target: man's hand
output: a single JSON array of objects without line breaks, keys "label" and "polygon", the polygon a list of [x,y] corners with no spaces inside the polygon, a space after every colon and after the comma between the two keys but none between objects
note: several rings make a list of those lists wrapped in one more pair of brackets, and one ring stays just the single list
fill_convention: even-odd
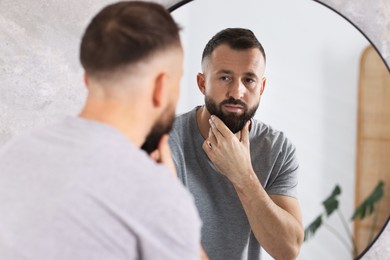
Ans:
[{"label": "man's hand", "polygon": [[168,168],[173,174],[175,176],[177,176],[175,167],[172,159],[171,154],[170,148],[168,142],[168,137],[170,137],[166,134],[161,138],[157,149],[151,153],[150,152],[150,157],[158,163],[165,164]]},{"label": "man's hand", "polygon": [[202,260],[209,260],[209,259],[203,247],[201,246],[200,245],[201,259]]},{"label": "man's hand", "polygon": [[[210,120],[210,127],[209,135],[203,144],[203,149],[209,158],[223,175],[224,175],[230,180],[237,192],[239,198],[247,216],[251,228],[256,238],[262,246],[270,255],[276,259],[296,259],[301,245],[303,241],[303,228],[301,222],[300,208],[297,200],[288,196],[276,195],[269,196],[263,188],[252,167],[249,146],[249,121],[244,127],[239,134],[242,134],[240,139],[229,130],[219,118],[212,116]],[[279,239],[283,236],[283,240]]]},{"label": "man's hand", "polygon": [[241,137],[240,139],[230,131],[230,129],[217,117],[212,115],[209,121],[210,125],[209,136],[204,142],[202,147],[209,158],[223,175],[224,175],[234,184],[239,184],[253,171],[250,154],[249,145],[249,129],[250,121],[248,121],[240,133]]}]

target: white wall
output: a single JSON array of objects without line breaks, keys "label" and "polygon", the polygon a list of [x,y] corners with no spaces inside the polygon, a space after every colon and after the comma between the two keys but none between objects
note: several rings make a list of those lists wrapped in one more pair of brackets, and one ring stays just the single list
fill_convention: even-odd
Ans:
[{"label": "white wall", "polygon": [[[302,207],[304,225],[308,224],[323,211],[321,203],[331,192],[337,183],[342,187],[341,204],[342,211],[347,219],[351,216],[354,202],[356,133],[357,115],[357,93],[359,60],[361,52],[369,43],[355,28],[340,16],[314,1],[302,0],[247,0],[243,1],[223,0],[197,0],[177,10],[173,14],[178,23],[184,28],[182,35],[186,53],[185,74],[183,78],[181,98],[177,112],[181,113],[203,103],[203,97],[196,87],[195,74],[200,71],[200,59],[204,44],[218,31],[227,27],[244,27],[252,29],[263,44],[267,54],[267,85],[258,111],[255,117],[285,132],[297,147],[300,164],[299,197]],[[314,237],[303,245],[299,259],[351,259],[350,254],[332,233],[322,228]],[[332,216],[329,223],[341,232],[344,237],[348,239],[337,216]]]}]

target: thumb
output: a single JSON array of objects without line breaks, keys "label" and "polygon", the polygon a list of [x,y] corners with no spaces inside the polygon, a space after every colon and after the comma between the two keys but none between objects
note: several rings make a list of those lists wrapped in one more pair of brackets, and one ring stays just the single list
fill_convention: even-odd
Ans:
[{"label": "thumb", "polygon": [[168,159],[169,160],[171,156],[171,154],[168,142],[168,134],[167,136],[166,134],[161,137],[158,147],[159,155],[160,162],[164,162]]},{"label": "thumb", "polygon": [[174,163],[172,159],[171,152],[168,141],[169,137],[166,133],[165,135],[163,135],[158,146],[158,150],[159,160],[156,162],[165,164],[172,173],[176,176],[176,169]]}]

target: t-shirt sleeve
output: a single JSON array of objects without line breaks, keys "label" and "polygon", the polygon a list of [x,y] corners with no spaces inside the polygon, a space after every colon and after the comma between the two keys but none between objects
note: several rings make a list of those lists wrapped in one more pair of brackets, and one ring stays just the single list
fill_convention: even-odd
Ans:
[{"label": "t-shirt sleeve", "polygon": [[296,148],[288,139],[284,139],[280,150],[278,154],[271,174],[270,179],[266,187],[267,194],[274,194],[290,196],[296,198],[298,194],[297,195],[298,174],[299,164],[296,155]]}]

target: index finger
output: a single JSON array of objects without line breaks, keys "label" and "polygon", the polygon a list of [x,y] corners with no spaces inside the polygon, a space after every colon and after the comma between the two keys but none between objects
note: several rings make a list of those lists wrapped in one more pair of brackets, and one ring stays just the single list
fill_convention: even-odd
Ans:
[{"label": "index finger", "polygon": [[216,116],[215,115],[211,115],[211,118],[210,118],[216,129],[220,132],[223,137],[226,137],[233,134],[230,130],[224,123],[223,121]]}]

